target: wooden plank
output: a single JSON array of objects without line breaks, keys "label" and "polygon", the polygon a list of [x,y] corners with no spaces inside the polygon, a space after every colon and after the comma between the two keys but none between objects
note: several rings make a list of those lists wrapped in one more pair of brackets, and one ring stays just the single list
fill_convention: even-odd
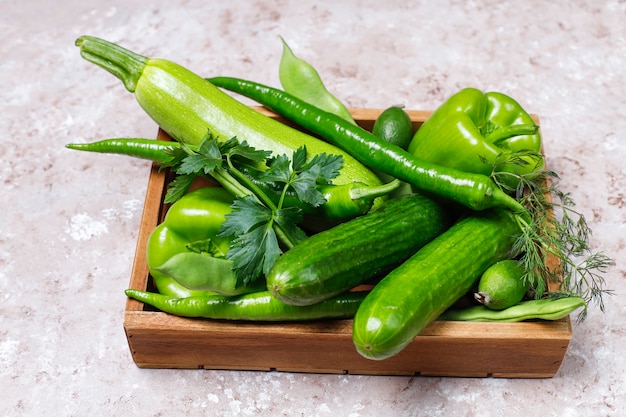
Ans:
[{"label": "wooden plank", "polygon": [[554,375],[559,367],[571,338],[571,328],[568,320],[551,322],[503,323],[433,322],[402,353],[383,361],[371,361],[360,356],[354,348],[351,336],[351,320],[323,321],[308,323],[246,323],[189,319],[158,312],[126,312],[125,327],[133,356],[139,367],[160,367],[174,365],[181,368],[280,370],[307,372],[401,375],[505,376],[542,377]]}]

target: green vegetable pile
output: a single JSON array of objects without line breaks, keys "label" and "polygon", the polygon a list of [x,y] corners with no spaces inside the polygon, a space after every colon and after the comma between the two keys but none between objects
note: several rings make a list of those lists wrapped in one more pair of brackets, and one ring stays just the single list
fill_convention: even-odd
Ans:
[{"label": "green vegetable pile", "polygon": [[[558,188],[558,174],[545,168],[539,126],[517,101],[505,94],[466,88],[452,95],[417,129],[401,106],[394,105],[383,111],[370,132],[357,124],[344,104],[329,92],[315,68],[295,55],[284,40],[279,72],[282,90],[243,79],[224,77],[203,78],[172,62],[145,57],[102,39],[84,36],[76,41],[84,58],[117,76],[146,112],[173,140],[115,138],[67,146],[72,149],[124,155],[150,160],[175,174],[164,198],[170,209],[148,239],[146,258],[157,293],[128,288],[126,295],[173,315],[211,319],[269,321],[352,319],[355,349],[366,358],[383,360],[399,353],[433,320],[503,321],[557,320],[581,308],[578,318],[583,320],[591,302],[604,311],[603,295],[611,294],[601,277],[613,260],[589,248],[590,229],[569,195]],[[233,94],[247,96],[291,122],[287,126],[239,102]],[[459,308],[459,299],[474,299],[470,308]],[[198,187],[199,181],[208,179],[212,184]]]}]

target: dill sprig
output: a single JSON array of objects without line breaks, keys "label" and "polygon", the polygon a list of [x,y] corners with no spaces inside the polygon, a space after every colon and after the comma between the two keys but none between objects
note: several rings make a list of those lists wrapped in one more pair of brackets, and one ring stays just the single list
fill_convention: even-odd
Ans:
[{"label": "dill sprig", "polygon": [[[614,291],[605,288],[606,283],[603,275],[615,262],[602,252],[595,252],[591,247],[589,241],[592,232],[583,214],[575,209],[576,205],[570,193],[562,191],[559,186],[560,178],[556,171],[541,169],[534,173],[522,175],[498,170],[500,164],[520,164],[527,163],[523,157],[533,156],[528,152],[518,152],[498,159],[494,165],[491,177],[500,188],[512,195],[527,208],[529,216],[516,216],[521,232],[514,245],[521,255],[519,261],[525,271],[524,280],[534,292],[535,298],[557,298],[571,296],[581,296],[588,304],[595,303],[603,313],[605,309],[603,295],[614,295]],[[519,182],[515,190],[510,187],[512,176]],[[578,316],[579,321],[586,319],[586,307]]]}]

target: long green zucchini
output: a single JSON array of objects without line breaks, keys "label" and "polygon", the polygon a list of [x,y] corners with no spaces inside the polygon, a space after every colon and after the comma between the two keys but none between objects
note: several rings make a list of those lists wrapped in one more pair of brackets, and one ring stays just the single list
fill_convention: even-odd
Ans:
[{"label": "long green zucchini", "polygon": [[133,92],[137,101],[147,114],[165,131],[178,141],[192,145],[198,145],[209,131],[220,140],[227,140],[235,137],[260,150],[271,151],[276,155],[287,154],[289,158],[298,147],[306,146],[308,157],[323,153],[343,156],[343,165],[339,175],[333,180],[333,184],[347,184],[357,181],[370,186],[383,184],[375,174],[347,153],[332,145],[263,115],[230,96],[186,68],[167,60],[146,58],[111,42],[90,36],[81,36],[76,42],[83,58],[103,68],[119,78],[129,92]]},{"label": "long green zucchini", "polygon": [[355,316],[353,326],[353,340],[358,352],[368,359],[381,360],[394,356],[404,349],[424,328],[469,291],[485,270],[495,262],[515,256],[513,244],[519,229],[513,215],[509,211],[497,210],[487,210],[462,219],[429,243],[381,280],[366,297]]},{"label": "long green zucchini", "polygon": [[450,224],[449,218],[444,208],[429,198],[418,194],[387,201],[379,209],[336,226],[309,237],[283,254],[275,264],[266,278],[268,289],[275,297],[288,304],[297,305],[310,305],[331,297],[362,283],[382,272],[387,271],[413,254],[421,247],[444,231]]}]

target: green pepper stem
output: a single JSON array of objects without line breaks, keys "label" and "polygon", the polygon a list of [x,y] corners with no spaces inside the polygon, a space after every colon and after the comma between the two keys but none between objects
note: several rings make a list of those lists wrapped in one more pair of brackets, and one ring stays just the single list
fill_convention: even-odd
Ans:
[{"label": "green pepper stem", "polygon": [[498,145],[499,142],[503,141],[512,137],[524,135],[533,135],[537,133],[539,126],[533,123],[534,124],[518,124],[502,127],[495,130],[490,133],[485,135],[485,139],[494,144],[494,145]]},{"label": "green pepper stem", "polygon": [[99,38],[88,36],[81,36],[76,40],[76,44],[80,49],[81,56],[88,61],[101,67],[117,77],[122,81],[126,89],[130,92],[134,92],[138,81],[149,59],[133,52],[118,45]]},{"label": "green pepper stem", "polygon": [[528,210],[519,202],[514,198],[509,195],[504,191],[494,185],[493,184],[489,193],[491,202],[490,206],[494,206],[506,208],[510,210],[515,214],[521,218],[526,220],[530,220],[530,214]]},{"label": "green pepper stem", "polygon": [[379,186],[355,186],[350,189],[350,199],[355,200],[372,199],[378,197],[386,195],[399,188],[401,184],[401,180],[395,179],[387,183]]}]

